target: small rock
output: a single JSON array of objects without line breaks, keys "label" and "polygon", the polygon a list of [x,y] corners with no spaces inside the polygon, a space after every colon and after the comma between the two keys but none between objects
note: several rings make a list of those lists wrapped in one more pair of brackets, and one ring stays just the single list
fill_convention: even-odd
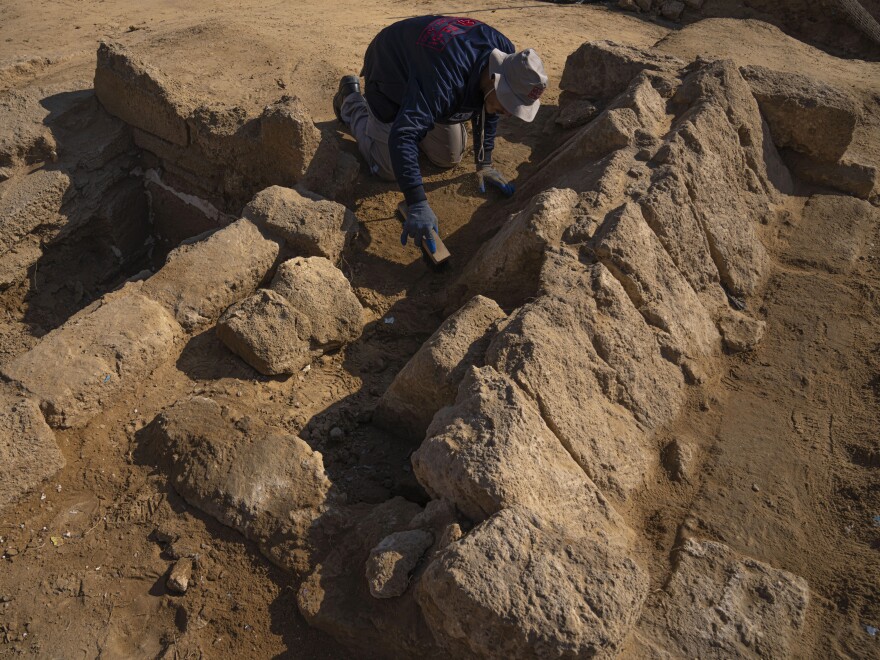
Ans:
[{"label": "small rock", "polygon": [[402,595],[408,586],[411,574],[424,552],[432,545],[434,537],[431,533],[421,530],[410,530],[391,534],[384,538],[377,546],[372,549],[366,564],[366,576],[368,580],[371,595],[376,598],[390,598]]},{"label": "small rock", "polygon": [[637,12],[641,10],[639,6],[634,0],[618,0],[617,4],[620,9],[628,11],[633,11]]},{"label": "small rock", "polygon": [[663,450],[661,456],[663,466],[672,480],[680,482],[689,482],[688,476],[692,468],[693,456],[691,448],[677,439],[669,443]]},{"label": "small rock", "polygon": [[329,437],[334,440],[339,440],[343,438],[345,434],[343,430],[339,427],[334,427],[330,430]]},{"label": "small rock", "polygon": [[9,557],[11,557],[16,556],[19,552],[17,548],[15,547],[10,546],[5,549],[4,554]]},{"label": "small rock", "polygon": [[760,487],[756,484],[752,484],[752,486],[751,487],[754,492],[758,492],[760,491]]},{"label": "small rock", "polygon": [[4,167],[0,169],[0,182],[4,181],[12,177],[12,169]]},{"label": "small rock", "polygon": [[444,530],[441,536],[437,548],[442,549],[459,540],[463,537],[463,533],[459,524],[454,523],[447,526]]},{"label": "small rock", "polygon": [[760,342],[765,334],[766,323],[730,309],[718,321],[718,328],[721,334],[724,346],[730,353],[736,353],[753,350]]},{"label": "small rock", "polygon": [[560,111],[555,121],[563,128],[567,129],[586,124],[594,118],[599,112],[598,106],[586,99],[575,99],[570,101],[560,108]]},{"label": "small rock", "polygon": [[177,561],[171,571],[166,583],[167,588],[174,593],[183,594],[187,591],[193,568],[193,561],[189,558],[182,558]]},{"label": "small rock", "polygon": [[679,20],[683,12],[685,7],[684,3],[678,0],[666,0],[661,7],[661,15],[668,20]]}]

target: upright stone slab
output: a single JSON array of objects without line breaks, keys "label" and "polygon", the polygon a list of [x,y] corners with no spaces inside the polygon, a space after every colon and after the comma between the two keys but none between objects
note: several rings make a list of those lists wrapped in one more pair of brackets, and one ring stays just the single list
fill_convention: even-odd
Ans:
[{"label": "upright stone slab", "polygon": [[144,283],[143,293],[163,304],[188,331],[193,331],[216,320],[227,307],[253,293],[272,267],[279,252],[279,244],[264,237],[258,228],[246,219],[241,219],[199,241],[179,247],[170,254],[164,266]]},{"label": "upright stone slab", "polygon": [[448,318],[433,334],[397,375],[378,403],[373,416],[374,423],[400,436],[419,440],[423,438],[434,414],[443,407],[454,402],[458,387],[469,365],[482,366],[486,349],[492,336],[494,325],[506,316],[497,303],[483,296],[476,296]]},{"label": "upright stone slab", "polygon": [[46,423],[35,401],[17,392],[11,386],[3,385],[0,389],[0,511],[65,466],[65,460],[58,448],[53,433]]},{"label": "upright stone slab", "polygon": [[19,384],[36,397],[49,423],[59,428],[82,426],[105,407],[113,403],[126,389],[131,388],[148,376],[158,366],[176,352],[176,344],[182,337],[181,327],[161,305],[137,293],[123,293],[98,302],[44,337],[35,347],[5,365],[2,369],[2,376]]},{"label": "upright stone slab", "polygon": [[98,47],[94,86],[98,99],[109,112],[131,125],[153,134],[173,144],[185,146],[189,144],[189,132],[186,121],[195,104],[177,83],[166,78],[162,72],[139,59],[119,43],[102,43]]}]

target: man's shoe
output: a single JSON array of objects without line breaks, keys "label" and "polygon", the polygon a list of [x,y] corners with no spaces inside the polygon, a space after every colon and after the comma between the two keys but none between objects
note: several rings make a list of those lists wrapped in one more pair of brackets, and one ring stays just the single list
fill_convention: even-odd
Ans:
[{"label": "man's shoe", "polygon": [[339,121],[344,123],[341,114],[342,103],[347,96],[353,93],[360,93],[360,86],[358,76],[352,75],[346,75],[341,78],[337,92],[333,98],[333,107],[336,117]]}]

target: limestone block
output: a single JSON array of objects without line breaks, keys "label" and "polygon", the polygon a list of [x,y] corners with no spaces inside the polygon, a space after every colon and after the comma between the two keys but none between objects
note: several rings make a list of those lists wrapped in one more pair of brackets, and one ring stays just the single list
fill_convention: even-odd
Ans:
[{"label": "limestone block", "polygon": [[630,203],[608,217],[594,239],[594,250],[602,262],[622,284],[633,303],[648,323],[659,331],[661,343],[673,353],[672,357],[678,361],[685,357],[700,359],[715,357],[720,351],[720,339],[711,317],[690,285],[681,274],[657,237],[646,223],[638,205]]},{"label": "limestone block", "polygon": [[[311,527],[322,514],[322,508],[330,496],[331,483],[325,473],[321,454],[314,451],[301,439],[265,426],[249,416],[239,415],[231,404],[203,397],[194,397],[176,403],[160,415],[150,429],[150,441],[157,460],[167,471],[170,484],[187,502],[260,544],[262,550],[271,559],[285,568],[301,574],[313,568]],[[289,551],[279,556],[270,547],[282,540],[291,540]]]},{"label": "limestone block", "polygon": [[563,232],[573,221],[572,212],[579,198],[573,190],[554,188],[541,193],[530,200],[524,209],[513,216],[504,224],[500,231],[482,246],[460,277],[457,283],[460,288],[471,293],[479,293],[494,299],[504,306],[516,306],[534,290],[543,257],[544,248],[548,245],[558,245]]},{"label": "limestone block", "polygon": [[411,575],[423,555],[433,543],[434,539],[431,533],[417,529],[397,532],[388,536],[372,549],[366,564],[366,573],[371,595],[376,598],[390,598],[402,595],[408,587]]},{"label": "limestone block", "polygon": [[572,92],[592,100],[609,100],[626,90],[632,80],[642,71],[676,71],[685,67],[685,62],[671,56],[603,40],[584,43],[567,58],[560,85],[561,90]]},{"label": "limestone block", "polygon": [[849,273],[864,251],[871,227],[880,224],[880,211],[868,202],[844,195],[812,195],[803,209],[803,218],[794,237],[790,241],[786,256],[790,261],[823,269],[833,273]]},{"label": "limestone block", "polygon": [[0,254],[4,254],[15,246],[18,242],[37,228],[49,226],[59,227],[67,220],[61,211],[63,204],[75,195],[75,190],[69,176],[60,170],[38,170],[29,174],[12,178],[0,184]]},{"label": "limestone block", "polygon": [[456,657],[493,658],[614,657],[637,619],[648,588],[648,576],[612,539],[597,537],[581,539],[576,543],[540,516],[519,507],[502,510],[459,541],[448,546],[427,568],[415,590],[426,620],[436,639]]},{"label": "limestone block", "polygon": [[363,328],[362,317],[363,310],[348,281],[340,270],[324,257],[297,257],[280,264],[270,288],[285,298],[311,322],[310,338],[314,348],[328,350],[348,343],[359,337]]},{"label": "limestone block", "polygon": [[823,162],[830,163],[838,161],[850,145],[861,111],[853,95],[806,75],[780,72],[760,66],[746,66],[739,70],[749,85],[769,126],[776,147],[787,147],[807,154]]},{"label": "limestone block", "polygon": [[542,276],[546,293],[511,315],[510,321],[492,342],[487,353],[487,363],[512,377],[537,403],[545,419],[579,465],[601,487],[624,497],[642,484],[653,464],[646,442],[646,430],[657,427],[676,416],[684,400],[682,372],[662,357],[655,337],[618,282],[601,263],[586,267],[570,256],[549,253]]},{"label": "limestone block", "polygon": [[252,296],[231,306],[220,318],[217,325],[217,334],[227,347],[264,375],[293,374],[311,362],[309,341],[311,322],[285,298],[276,292],[269,290],[261,290]]},{"label": "limestone block", "polygon": [[650,188],[641,202],[645,217],[681,271],[696,290],[717,297],[713,282],[719,280],[730,294],[743,298],[749,296],[762,280],[768,264],[766,251],[756,232],[757,221],[768,213],[768,204],[779,197],[770,177],[767,164],[779,159],[774,146],[766,141],[760,112],[749,88],[731,61],[718,61],[704,65],[689,75],[675,93],[671,103],[680,113],[664,143],[652,160],[657,166]]},{"label": "limestone block", "polygon": [[639,628],[639,637],[668,657],[731,658],[784,658],[793,656],[797,649],[796,643],[803,631],[809,599],[808,583],[802,578],[739,554],[721,543],[686,539],[677,554],[678,561],[670,579],[664,588],[659,607],[646,611]]},{"label": "limestone block", "polygon": [[66,461],[57,446],[54,435],[42,416],[38,404],[33,400],[17,392],[11,386],[5,385],[0,388],[0,511],[64,467]]},{"label": "limestone block", "polygon": [[493,334],[495,325],[507,316],[495,302],[483,296],[476,296],[445,321],[401,370],[379,401],[373,416],[374,423],[400,436],[422,440],[434,414],[443,407],[454,402],[460,381],[471,365],[482,366],[485,352]]},{"label": "limestone block", "polygon": [[161,71],[142,61],[120,44],[102,42],[98,49],[94,84],[97,97],[106,110],[131,125],[153,134],[171,143],[184,146],[189,144],[189,133],[186,121],[195,104],[178,83],[167,78]]},{"label": "limestone block", "polygon": [[538,409],[511,380],[490,367],[472,368],[462,382],[456,404],[439,411],[430,427],[426,439],[412,457],[414,473],[431,496],[443,498],[454,504],[464,515],[475,521],[482,521],[506,507],[521,506],[538,513],[545,519],[567,530],[571,539],[593,534],[598,530],[613,530],[620,539],[628,536],[628,528],[544,422]]},{"label": "limestone block", "polygon": [[264,237],[256,226],[244,218],[197,242],[181,246],[170,253],[164,266],[144,283],[142,292],[163,304],[187,330],[191,331],[212,322],[233,303],[253,293],[270,270],[279,252],[279,244]]},{"label": "limestone block", "polygon": [[48,422],[55,427],[81,427],[124,392],[149,376],[156,367],[176,353],[176,343],[182,339],[181,328],[161,305],[137,293],[131,293],[103,299],[44,337],[30,350],[5,365],[2,369],[3,376],[20,384],[37,397]]},{"label": "limestone block", "polygon": [[299,256],[322,256],[335,264],[357,228],[357,219],[344,205],[312,195],[308,196],[289,188],[273,186],[259,192],[243,211],[243,215],[259,226],[282,237],[290,248]]},{"label": "limestone block", "polygon": [[795,175],[808,182],[829,187],[842,192],[854,195],[875,204],[880,203],[880,169],[858,154],[845,153],[837,163],[823,163],[807,155],[792,151],[783,151],[785,161]]}]

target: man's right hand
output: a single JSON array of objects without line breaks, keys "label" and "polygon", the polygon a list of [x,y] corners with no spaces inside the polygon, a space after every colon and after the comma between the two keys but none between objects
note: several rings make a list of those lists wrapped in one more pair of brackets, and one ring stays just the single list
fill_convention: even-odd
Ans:
[{"label": "man's right hand", "polygon": [[401,242],[405,247],[408,237],[413,238],[417,247],[423,239],[426,247],[432,254],[436,252],[436,246],[431,229],[439,235],[438,221],[436,216],[425,199],[408,207],[406,213],[406,219],[401,237]]}]

